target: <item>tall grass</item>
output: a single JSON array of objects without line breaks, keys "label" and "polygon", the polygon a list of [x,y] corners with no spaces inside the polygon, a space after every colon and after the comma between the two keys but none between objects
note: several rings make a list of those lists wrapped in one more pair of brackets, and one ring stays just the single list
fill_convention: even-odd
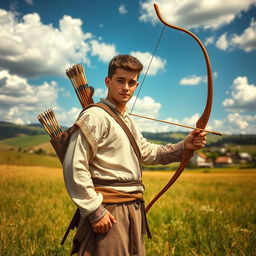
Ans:
[{"label": "tall grass", "polygon": [[13,164],[11,165],[31,166],[36,166],[57,167],[61,167],[61,164],[59,160],[56,156],[51,156],[42,154],[42,155],[33,154],[20,152],[7,150],[1,150],[0,148],[0,165],[8,165]]},{"label": "tall grass", "polygon": [[[218,256],[225,255],[256,255],[256,207],[255,200],[256,170],[238,170],[231,172],[217,172],[213,171],[209,173],[191,172],[184,173],[171,189],[158,201],[148,214],[149,223],[153,234],[153,240],[146,240],[147,256],[156,255],[162,256],[169,255],[205,255],[209,256],[214,255]],[[71,202],[65,190],[61,169],[42,167],[1,165],[0,170],[0,191],[1,195],[0,206],[1,219],[0,224],[0,255],[9,256],[17,255],[22,256],[36,256],[69,255],[73,233],[68,238],[64,246],[60,246],[60,242],[66,228],[76,208]],[[145,198],[148,202],[170,177],[171,173],[161,172],[144,172],[144,182],[146,186]]]},{"label": "tall grass", "polygon": [[[200,174],[192,173],[184,174],[180,181],[158,202],[149,214],[150,225],[154,234],[153,240],[146,243],[149,255],[238,255],[256,255],[256,209],[255,198],[256,172],[242,172],[237,171],[232,173],[210,173]],[[148,190],[145,197],[151,196],[160,188],[156,188],[156,179],[160,185],[167,177],[163,174],[157,178],[152,175],[147,175]]]}]

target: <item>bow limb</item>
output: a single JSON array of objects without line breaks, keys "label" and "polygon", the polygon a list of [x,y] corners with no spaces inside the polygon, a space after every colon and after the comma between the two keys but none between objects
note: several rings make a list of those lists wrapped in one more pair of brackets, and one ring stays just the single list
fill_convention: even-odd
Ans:
[{"label": "bow limb", "polygon": [[[191,32],[183,28],[178,27],[170,24],[165,21],[161,15],[160,12],[159,8],[157,4],[153,4],[157,15],[160,21],[165,25],[171,28],[182,31],[188,34],[194,38],[202,49],[205,59],[207,71],[208,83],[208,89],[206,105],[204,109],[203,113],[199,119],[196,124],[196,127],[204,129],[206,126],[210,116],[212,105],[213,89],[212,74],[210,60],[207,52],[203,44],[198,37]],[[170,187],[178,178],[185,168],[189,161],[193,155],[193,151],[185,149],[182,158],[182,160],[177,170],[171,178],[170,180],[165,186],[153,199],[147,206],[146,208],[146,212],[150,211],[149,210],[153,205]]]}]

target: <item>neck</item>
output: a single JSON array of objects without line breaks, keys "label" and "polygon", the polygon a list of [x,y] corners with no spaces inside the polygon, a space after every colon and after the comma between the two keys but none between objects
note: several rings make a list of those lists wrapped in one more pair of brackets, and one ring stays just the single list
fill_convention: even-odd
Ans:
[{"label": "neck", "polygon": [[107,96],[107,98],[106,99],[110,102],[115,105],[118,111],[123,115],[125,111],[126,107],[126,104],[121,104],[117,102],[113,99]]}]

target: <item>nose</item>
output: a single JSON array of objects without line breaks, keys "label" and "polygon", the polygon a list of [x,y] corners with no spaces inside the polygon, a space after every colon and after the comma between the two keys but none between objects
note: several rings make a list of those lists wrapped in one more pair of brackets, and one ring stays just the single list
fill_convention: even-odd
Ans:
[{"label": "nose", "polygon": [[129,89],[129,85],[128,82],[124,82],[124,84],[123,89],[128,90]]}]

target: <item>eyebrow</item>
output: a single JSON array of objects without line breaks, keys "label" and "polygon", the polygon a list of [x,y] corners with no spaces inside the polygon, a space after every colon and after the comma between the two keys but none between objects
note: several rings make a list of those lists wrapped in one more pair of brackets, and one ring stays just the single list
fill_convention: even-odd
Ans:
[{"label": "eyebrow", "polygon": [[[124,77],[120,77],[122,76],[115,78],[117,79],[127,79]],[[137,82],[137,80],[131,79],[128,81]]]}]

